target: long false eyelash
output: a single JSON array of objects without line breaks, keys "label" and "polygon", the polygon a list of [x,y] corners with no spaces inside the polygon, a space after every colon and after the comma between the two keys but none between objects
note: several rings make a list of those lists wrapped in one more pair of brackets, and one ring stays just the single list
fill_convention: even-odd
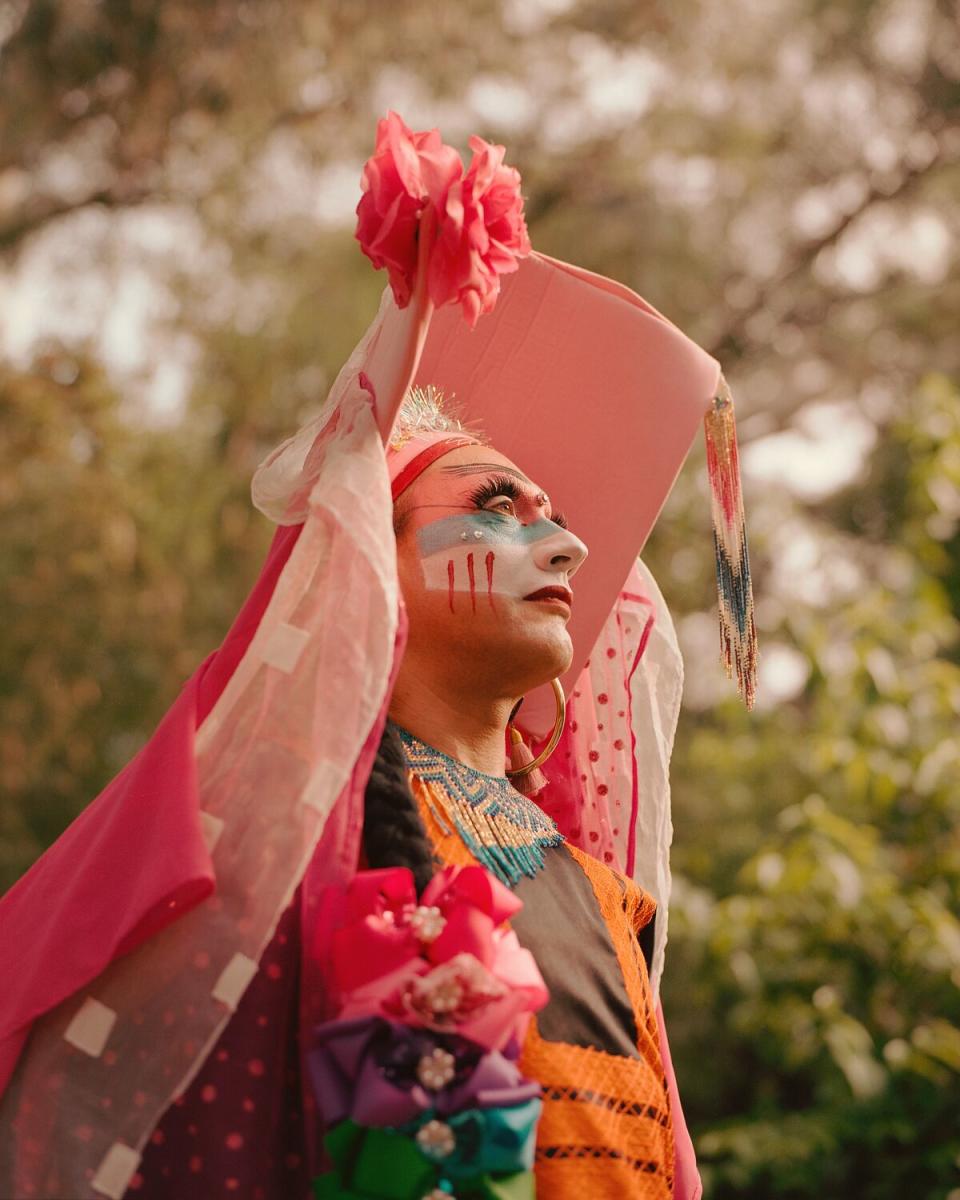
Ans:
[{"label": "long false eyelash", "polygon": [[[497,496],[503,496],[516,500],[522,497],[523,491],[515,481],[505,476],[492,476],[472,492],[469,497],[470,501],[478,508],[482,508],[492,499]],[[554,513],[550,519],[561,528],[568,529],[568,524],[566,517],[561,513]]]},{"label": "long false eyelash", "polygon": [[514,500],[520,499],[523,493],[517,482],[505,476],[492,476],[470,494],[469,499],[477,508],[481,508],[496,496],[502,495]]}]

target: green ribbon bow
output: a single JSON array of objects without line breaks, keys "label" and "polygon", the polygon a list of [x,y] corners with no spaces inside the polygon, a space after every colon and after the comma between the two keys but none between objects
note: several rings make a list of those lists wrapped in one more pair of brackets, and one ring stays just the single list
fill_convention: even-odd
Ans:
[{"label": "green ribbon bow", "polygon": [[476,1110],[454,1116],[447,1122],[457,1136],[457,1149],[439,1162],[426,1157],[412,1136],[387,1129],[359,1127],[349,1120],[339,1124],[325,1137],[325,1145],[336,1169],[313,1180],[314,1200],[421,1200],[435,1189],[450,1191],[455,1200],[535,1200],[534,1177],[530,1169],[502,1172],[502,1166],[511,1161],[515,1167],[518,1154],[527,1159],[541,1102],[533,1101],[514,1109]]}]

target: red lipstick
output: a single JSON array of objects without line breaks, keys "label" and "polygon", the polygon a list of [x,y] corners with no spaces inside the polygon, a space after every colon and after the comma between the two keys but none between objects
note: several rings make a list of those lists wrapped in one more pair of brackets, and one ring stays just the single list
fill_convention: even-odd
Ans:
[{"label": "red lipstick", "polygon": [[553,585],[538,590],[523,598],[527,600],[556,599],[565,603],[569,606],[572,606],[573,598],[573,594],[571,590],[565,587],[557,585]]}]

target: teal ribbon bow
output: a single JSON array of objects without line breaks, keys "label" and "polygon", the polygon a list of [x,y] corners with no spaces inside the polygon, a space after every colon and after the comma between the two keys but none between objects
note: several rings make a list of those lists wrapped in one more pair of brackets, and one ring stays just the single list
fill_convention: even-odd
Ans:
[{"label": "teal ribbon bow", "polygon": [[448,1192],[458,1200],[534,1200],[533,1157],[536,1125],[542,1103],[536,1099],[511,1108],[465,1111],[446,1121],[455,1137],[455,1149],[445,1157],[433,1160],[421,1151],[413,1134],[389,1129],[359,1127],[349,1120],[338,1124],[324,1139],[335,1169],[313,1180],[314,1200],[421,1200],[436,1188]]}]

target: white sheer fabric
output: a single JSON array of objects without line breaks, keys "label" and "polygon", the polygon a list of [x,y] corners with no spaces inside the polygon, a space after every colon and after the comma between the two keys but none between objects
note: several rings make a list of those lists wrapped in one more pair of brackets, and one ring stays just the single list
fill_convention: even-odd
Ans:
[{"label": "white sheer fabric", "polygon": [[669,851],[672,838],[669,766],[682,693],[683,663],[669,611],[649,570],[638,560],[608,617],[568,700],[567,729],[553,760],[545,768],[551,781],[542,799],[570,838],[596,857],[632,876],[658,903],[651,981],[656,996],[662,974],[667,936],[670,883]]},{"label": "white sheer fabric", "polygon": [[396,314],[390,288],[384,288],[377,314],[338,375],[327,399],[319,414],[273,450],[261,463],[253,478],[251,492],[254,505],[271,520],[280,525],[297,524],[305,520],[309,509],[308,499],[325,463],[322,451],[324,433],[337,408],[338,400],[348,387],[354,387],[361,371],[370,370],[387,314]]},{"label": "white sheer fabric", "polygon": [[136,1168],[140,1152],[163,1112],[193,1078],[225,1026],[299,881],[384,701],[394,656],[398,603],[390,492],[384,454],[367,393],[358,384],[355,371],[344,370],[330,402],[337,419],[325,426],[322,465],[309,492],[305,524],[249,649],[196,736],[196,769],[202,821],[209,835],[217,883],[215,894],[113,965],[85,989],[37,1021],[0,1108],[0,1126],[8,1128],[0,1149],[0,1194],[21,1197],[121,1197]]},{"label": "white sheer fabric", "polygon": [[656,997],[659,993],[668,934],[668,912],[671,884],[670,855],[673,833],[669,768],[680,709],[683,683],[683,662],[674,626],[667,606],[652,575],[640,560],[637,571],[656,610],[656,619],[651,627],[641,662],[631,681],[632,719],[638,802],[637,817],[633,837],[633,878],[658,901],[658,911],[650,980]]}]

